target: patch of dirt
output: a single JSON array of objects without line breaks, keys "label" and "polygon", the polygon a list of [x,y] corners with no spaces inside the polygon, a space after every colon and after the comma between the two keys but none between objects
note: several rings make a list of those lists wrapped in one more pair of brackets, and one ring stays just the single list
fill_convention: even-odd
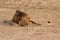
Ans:
[{"label": "patch of dirt", "polygon": [[[60,40],[60,4],[59,6],[60,2],[59,0],[36,0],[38,1],[35,0],[31,0],[33,1],[29,0],[30,1],[26,0],[27,1],[21,0],[16,0],[18,1],[12,0],[0,0],[0,40]],[[27,27],[13,26],[10,26],[9,23],[4,23],[5,19],[6,20],[11,20],[17,9],[18,10],[19,10],[24,12],[28,14],[31,18],[33,20],[38,23],[43,24],[41,26],[37,26]],[[7,21],[9,22],[11,21]]]}]

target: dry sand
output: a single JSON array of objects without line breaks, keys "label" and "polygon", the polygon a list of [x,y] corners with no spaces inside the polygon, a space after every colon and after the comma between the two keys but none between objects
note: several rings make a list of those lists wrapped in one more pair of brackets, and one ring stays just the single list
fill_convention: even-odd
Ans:
[{"label": "dry sand", "polygon": [[[36,0],[32,0],[32,3],[30,3],[31,2],[26,0],[26,1],[23,1],[21,0],[21,2],[19,6],[19,0],[16,1],[16,0],[14,1],[14,0],[11,0],[11,1],[10,0],[0,0],[0,40],[60,40],[60,5],[59,4],[60,4],[60,0],[51,0],[50,2],[49,0],[38,0],[36,1]],[[38,23],[42,24],[41,26],[32,26],[32,27],[20,27],[20,26],[17,26],[17,25],[11,26],[9,24],[4,23],[5,20],[11,20],[17,9],[26,12],[31,17],[32,20],[36,21]],[[48,23],[49,20],[51,23]],[[40,2],[42,3],[39,5]],[[30,4],[28,4],[29,2]],[[38,3],[38,5],[36,5]],[[51,3],[49,4],[49,3]],[[18,2],[18,3],[17,3]],[[39,3],[38,2],[39,2]],[[12,3],[12,4],[11,4]],[[25,3],[25,4],[24,3]],[[24,5],[23,4],[24,4]]]}]

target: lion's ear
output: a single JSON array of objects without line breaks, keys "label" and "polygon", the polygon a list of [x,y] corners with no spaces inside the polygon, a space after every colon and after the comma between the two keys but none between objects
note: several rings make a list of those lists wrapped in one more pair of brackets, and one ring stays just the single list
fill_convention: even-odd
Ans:
[{"label": "lion's ear", "polygon": [[18,10],[16,10],[16,13],[20,13],[20,11]]}]

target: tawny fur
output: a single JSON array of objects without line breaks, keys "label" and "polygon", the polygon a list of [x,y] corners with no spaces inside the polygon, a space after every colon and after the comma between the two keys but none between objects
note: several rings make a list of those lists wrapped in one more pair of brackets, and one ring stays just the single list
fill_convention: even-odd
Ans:
[{"label": "tawny fur", "polygon": [[42,25],[40,24],[39,24],[29,19],[31,18],[28,16],[29,15],[25,13],[18,10],[17,10],[12,20],[12,21],[16,23],[20,26],[32,25],[33,24]]}]

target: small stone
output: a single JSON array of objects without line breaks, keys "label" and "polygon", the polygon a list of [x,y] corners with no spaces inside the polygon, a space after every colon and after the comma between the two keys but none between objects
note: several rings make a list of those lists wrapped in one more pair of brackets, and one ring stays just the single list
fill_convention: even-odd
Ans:
[{"label": "small stone", "polygon": [[49,20],[48,23],[51,23]]}]

